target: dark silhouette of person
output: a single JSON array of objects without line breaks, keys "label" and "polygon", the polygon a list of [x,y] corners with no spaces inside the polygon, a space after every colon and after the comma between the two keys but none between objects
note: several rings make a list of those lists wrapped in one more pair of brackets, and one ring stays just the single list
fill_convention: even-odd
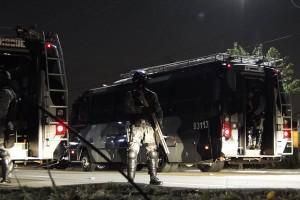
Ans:
[{"label": "dark silhouette of person", "polygon": [[255,88],[255,89],[250,90],[248,94],[247,105],[247,123],[248,131],[247,135],[248,140],[247,147],[253,149],[260,149],[261,147],[263,130],[264,130],[263,124],[264,122],[265,100],[265,98],[263,92],[259,89]]},{"label": "dark silhouette of person", "polygon": [[[146,144],[147,158],[148,171],[150,176],[150,184],[157,185],[163,184],[157,177],[157,165],[158,159],[157,144],[155,138],[155,133],[153,121],[152,117],[152,113],[155,113],[160,124],[162,123],[162,119],[163,115],[156,93],[146,88],[146,82],[148,77],[144,71],[136,71],[134,74],[132,79],[134,86],[133,90],[129,91],[126,96],[126,110],[130,117],[130,132],[128,152],[128,161],[127,174],[131,180],[134,180],[136,170],[137,162],[137,158],[142,142]],[[149,106],[145,102],[146,100]]]},{"label": "dark silhouette of person", "polygon": [[15,137],[14,136],[15,131],[14,122],[14,118],[16,110],[14,109],[16,105],[16,95],[14,91],[11,86],[11,77],[9,72],[4,70],[0,70],[0,153],[2,172],[2,178],[1,183],[10,183],[10,178],[13,167],[13,163],[12,162],[7,148],[11,148],[13,146]]}]

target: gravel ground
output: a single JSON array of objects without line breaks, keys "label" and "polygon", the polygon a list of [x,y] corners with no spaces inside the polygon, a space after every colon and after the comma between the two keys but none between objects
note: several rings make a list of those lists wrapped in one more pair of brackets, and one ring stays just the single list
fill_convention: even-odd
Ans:
[{"label": "gravel ground", "polygon": [[[132,186],[126,183],[105,183],[107,184],[80,185],[59,187],[31,188],[24,187],[16,188],[8,188],[2,187],[0,190],[0,200],[17,200],[21,199],[28,200],[62,200],[60,199],[69,200],[94,200],[98,199],[105,200],[142,200],[143,198]],[[189,200],[195,200],[218,199],[222,200],[226,199],[257,200],[264,199],[271,200],[300,199],[300,190],[224,190],[208,190],[176,188],[169,188],[157,186],[139,185],[147,195],[149,199],[156,200],[182,200],[180,199]]]}]

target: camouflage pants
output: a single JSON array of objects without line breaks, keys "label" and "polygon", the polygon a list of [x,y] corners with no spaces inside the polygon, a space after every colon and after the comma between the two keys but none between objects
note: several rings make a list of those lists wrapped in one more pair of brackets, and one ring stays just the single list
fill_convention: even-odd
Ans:
[{"label": "camouflage pants", "polygon": [[156,151],[157,147],[155,137],[155,133],[150,123],[149,123],[145,120],[141,120],[141,123],[137,125],[132,125],[131,128],[131,133],[129,143],[129,150],[136,152],[136,154],[138,154],[141,146],[143,142],[146,146],[146,149],[147,155],[151,152]]}]

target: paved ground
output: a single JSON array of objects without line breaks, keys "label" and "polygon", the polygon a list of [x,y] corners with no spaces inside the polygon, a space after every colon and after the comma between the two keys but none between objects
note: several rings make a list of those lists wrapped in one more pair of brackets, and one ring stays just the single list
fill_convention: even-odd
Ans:
[{"label": "paved ground", "polygon": [[[182,172],[170,173],[160,173],[159,178],[164,181],[164,186],[171,187],[203,188],[201,189],[212,188],[216,189],[227,188],[291,188],[300,189],[300,169],[294,170],[238,170],[222,170],[221,172],[213,173],[207,173],[199,172],[199,170],[186,170]],[[51,174],[56,185],[88,184],[93,183],[116,182],[128,182],[121,174],[111,171],[82,172],[77,170],[52,170]],[[47,170],[37,169],[19,168],[14,171],[12,182],[11,184],[0,184],[0,187],[16,187],[20,184],[23,186],[36,187],[51,186],[52,184]],[[145,171],[137,173],[135,181],[138,183],[148,183],[149,177]]]}]

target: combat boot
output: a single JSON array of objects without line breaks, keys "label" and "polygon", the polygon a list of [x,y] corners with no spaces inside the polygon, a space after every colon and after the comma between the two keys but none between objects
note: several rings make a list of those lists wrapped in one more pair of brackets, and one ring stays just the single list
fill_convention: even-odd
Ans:
[{"label": "combat boot", "polygon": [[150,177],[150,184],[153,185],[161,185],[164,183],[158,179],[157,176],[157,169],[156,164],[157,166],[156,160],[158,159],[154,158],[152,158],[148,160],[148,169]]},{"label": "combat boot", "polygon": [[150,176],[150,184],[153,185],[162,185],[163,183],[163,182],[159,180],[156,176],[152,176],[151,178]]}]

